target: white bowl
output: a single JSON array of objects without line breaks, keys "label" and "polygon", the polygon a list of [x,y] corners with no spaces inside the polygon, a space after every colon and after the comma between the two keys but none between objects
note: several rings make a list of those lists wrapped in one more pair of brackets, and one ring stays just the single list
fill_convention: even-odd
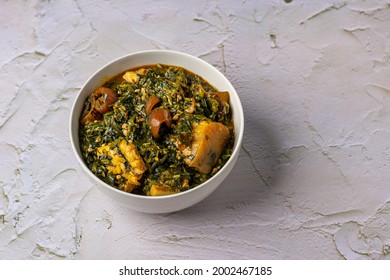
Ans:
[{"label": "white bowl", "polygon": [[[140,212],[151,213],[165,213],[177,211],[191,206],[201,201],[213,192],[221,183],[226,177],[232,169],[238,157],[242,141],[244,128],[244,118],[242,106],[239,97],[234,88],[224,75],[211,65],[200,59],[184,53],[173,51],[157,50],[139,52],[127,55],[117,59],[107,64],[92,75],[83,86],[77,95],[71,110],[70,123],[70,137],[73,150],[80,164],[85,172],[92,180],[98,188],[110,197],[129,208]],[[83,160],[79,143],[79,121],[85,100],[94,90],[112,77],[128,69],[149,64],[168,64],[182,67],[202,77],[220,91],[228,91],[230,94],[230,103],[233,115],[235,137],[235,141],[232,155],[225,165],[220,169],[218,173],[205,182],[187,191],[171,195],[155,197],[145,196],[129,193],[119,190],[109,185],[101,180],[91,172]]]}]

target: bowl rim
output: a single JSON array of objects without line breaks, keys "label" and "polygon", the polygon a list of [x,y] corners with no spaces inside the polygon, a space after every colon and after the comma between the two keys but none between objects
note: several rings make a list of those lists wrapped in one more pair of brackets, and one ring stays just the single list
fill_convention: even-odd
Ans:
[{"label": "bowl rim", "polygon": [[[99,183],[109,190],[128,197],[144,200],[165,200],[171,198],[189,195],[199,189],[204,187],[211,182],[215,180],[219,176],[225,172],[222,172],[232,164],[234,164],[233,160],[237,157],[240,151],[242,143],[244,131],[244,116],[242,104],[238,94],[229,80],[215,67],[209,63],[195,56],[182,52],[171,50],[145,50],[143,51],[133,52],[119,57],[110,61],[102,66],[92,74],[89,77],[79,90],[74,98],[74,99],[71,109],[69,121],[69,132],[72,149],[77,159],[83,170],[87,172],[90,178],[94,180],[95,184]],[[211,69],[234,90],[234,94],[236,97],[236,104],[233,109],[237,112],[241,120],[240,125],[240,129],[237,133],[232,154],[228,160],[220,170],[206,181],[188,190],[173,194],[161,196],[149,196],[130,193],[120,190],[110,185],[99,178],[91,171],[85,163],[81,155],[77,150],[74,139],[80,136],[73,134],[73,121],[76,116],[75,107],[80,101],[82,91],[90,82],[94,77],[112,65],[117,63],[130,57],[151,54],[164,54],[168,54],[182,56],[189,60],[193,60]],[[173,64],[169,64],[174,66],[185,67]],[[79,125],[77,128],[77,134],[79,130]]]}]

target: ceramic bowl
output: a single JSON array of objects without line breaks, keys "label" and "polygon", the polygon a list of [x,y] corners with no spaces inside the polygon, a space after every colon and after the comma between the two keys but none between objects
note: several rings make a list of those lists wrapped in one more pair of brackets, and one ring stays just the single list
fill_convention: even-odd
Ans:
[{"label": "ceramic bowl", "polygon": [[[242,106],[238,94],[232,85],[224,75],[210,64],[196,57],[183,53],[175,51],[159,50],[149,50],[130,54],[119,58],[107,64],[94,73],[85,83],[77,95],[71,110],[70,121],[70,138],[72,147],[75,155],[85,173],[103,193],[129,208],[136,211],[148,213],[165,213],[178,211],[191,206],[201,201],[208,196],[218,187],[231,171],[238,157],[243,137],[244,127],[244,118]],[[232,155],[226,164],[215,175],[205,182],[187,191],[171,195],[155,197],[139,195],[125,192],[117,189],[102,181],[89,170],[82,157],[79,142],[79,121],[85,100],[94,90],[112,77],[128,69],[151,64],[168,64],[182,67],[194,73],[199,75],[220,91],[228,91],[230,94],[230,103],[233,115],[235,139]]]}]

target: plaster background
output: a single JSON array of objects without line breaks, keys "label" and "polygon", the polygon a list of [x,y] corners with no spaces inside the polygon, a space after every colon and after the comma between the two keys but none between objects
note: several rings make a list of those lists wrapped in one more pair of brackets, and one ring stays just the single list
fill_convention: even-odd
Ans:
[{"label": "plaster background", "polygon": [[[64,1],[2,1],[0,5],[0,156],[0,259],[390,259],[390,141],[390,0],[353,1],[316,0],[231,1],[194,0],[188,1]],[[204,201],[184,211],[161,215],[140,214],[123,208],[100,193],[84,175],[71,150],[68,131],[68,122],[71,105],[79,89],[93,72],[111,60],[129,53],[148,49],[172,49],[198,56],[221,70],[234,85],[243,103],[246,123],[243,146],[238,162],[221,187]]]}]

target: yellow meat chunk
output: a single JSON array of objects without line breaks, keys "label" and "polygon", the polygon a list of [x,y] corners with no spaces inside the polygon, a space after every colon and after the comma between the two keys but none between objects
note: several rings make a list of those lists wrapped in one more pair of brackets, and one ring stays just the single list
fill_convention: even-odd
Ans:
[{"label": "yellow meat chunk", "polygon": [[126,159],[121,156],[117,151],[114,145],[110,144],[106,145],[103,145],[97,149],[97,154],[99,157],[103,155],[107,155],[111,160],[111,165],[107,166],[107,170],[113,174],[117,175],[126,172],[125,164],[126,160]]},{"label": "yellow meat chunk", "polygon": [[176,193],[175,191],[174,191],[168,186],[156,184],[153,184],[150,189],[148,195],[151,196],[161,196],[168,195]]},{"label": "yellow meat chunk", "polygon": [[230,133],[228,128],[222,124],[217,122],[202,121],[193,129],[193,136],[191,146],[189,147],[191,152],[192,156],[188,157],[185,161],[189,166],[194,168],[203,173],[208,174],[216,163],[221,155],[224,148],[230,136]]},{"label": "yellow meat chunk", "polygon": [[108,170],[112,173],[116,175],[126,172],[125,164],[126,160],[122,157],[120,155],[114,154],[116,155],[112,155],[111,166],[108,166],[107,169]]},{"label": "yellow meat chunk", "polygon": [[137,83],[140,78],[139,74],[140,75],[144,75],[146,71],[146,69],[145,68],[141,68],[136,71],[126,71],[124,75],[122,76],[124,80],[125,80],[130,83]]},{"label": "yellow meat chunk", "polygon": [[[139,154],[135,145],[130,142],[125,142],[127,141],[123,140],[118,144],[118,148],[114,143],[110,143],[107,145],[103,145],[97,149],[97,155],[99,156],[106,155],[110,160],[110,164],[106,167],[109,172],[115,175],[126,178],[126,183],[121,185],[120,188],[128,192],[132,191],[140,185],[139,180],[141,179],[142,175],[147,169],[147,167],[142,158]],[[131,168],[126,167],[126,161],[130,167]]]},{"label": "yellow meat chunk", "polygon": [[119,144],[118,146],[120,151],[124,156],[129,163],[134,173],[139,174],[143,174],[147,169],[147,167],[141,156],[139,154],[137,148],[133,143],[122,140]]},{"label": "yellow meat chunk", "polygon": [[134,83],[138,82],[139,78],[140,78],[138,74],[132,71],[128,71],[123,75],[123,79],[130,83]]}]

